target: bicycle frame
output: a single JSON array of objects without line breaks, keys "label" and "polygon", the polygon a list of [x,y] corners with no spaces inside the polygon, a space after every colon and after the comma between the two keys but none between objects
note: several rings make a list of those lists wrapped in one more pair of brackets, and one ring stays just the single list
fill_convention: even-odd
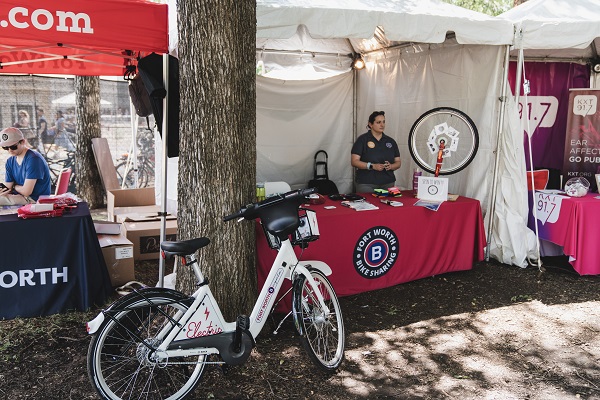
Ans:
[{"label": "bicycle frame", "polygon": [[[278,252],[250,314],[237,315],[235,322],[226,322],[198,262],[196,253],[211,242],[207,237],[161,243],[162,257],[179,257],[183,265],[192,268],[198,286],[191,296],[172,289],[162,288],[147,288],[136,290],[118,300],[87,324],[88,332],[93,335],[88,352],[88,373],[92,384],[102,398],[118,399],[133,398],[162,398],[177,399],[185,397],[198,386],[206,365],[213,364],[225,368],[244,364],[251,356],[256,345],[256,338],[262,330],[274,307],[285,297],[291,295],[292,310],[286,314],[282,322],[291,315],[300,342],[310,360],[320,369],[329,373],[337,370],[344,358],[345,332],[340,304],[334,289],[327,276],[333,273],[328,265],[319,261],[299,261],[293,248],[298,245],[305,249],[306,244],[320,238],[315,211],[301,210],[300,204],[317,189],[305,188],[273,196],[264,200],[241,207],[238,211],[223,217],[223,221],[260,220],[266,233],[275,239],[269,243]],[[291,289],[281,292],[286,279],[292,281]],[[281,327],[281,322],[274,333]]]},{"label": "bicycle frame", "polygon": [[[170,357],[191,356],[197,356],[221,353],[217,347],[209,347],[208,344],[217,342],[216,337],[220,334],[230,334],[236,331],[236,322],[226,322],[218,305],[208,285],[202,283],[199,289],[191,296],[195,299],[185,313],[178,313],[173,318],[173,323],[165,326],[157,337],[164,338],[156,352],[156,358],[161,359],[166,359]],[[248,329],[253,341],[261,331],[276,300],[285,279],[292,281],[299,275],[303,275],[313,289],[322,308],[328,314],[329,310],[310,273],[309,268],[318,269],[326,275],[331,275],[331,269],[326,263],[319,261],[299,262],[289,239],[281,241],[281,247],[258,297],[249,318],[250,324]],[[200,283],[206,282],[197,262],[194,255],[186,257]],[[90,334],[95,333],[104,323],[104,311],[88,324]],[[202,343],[203,339],[212,337],[216,340],[207,340]]]}]

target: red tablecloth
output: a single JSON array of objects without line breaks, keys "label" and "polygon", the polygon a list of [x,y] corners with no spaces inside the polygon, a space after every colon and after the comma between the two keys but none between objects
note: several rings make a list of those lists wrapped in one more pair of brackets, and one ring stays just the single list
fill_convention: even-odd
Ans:
[{"label": "red tablecloth", "polygon": [[[597,199],[598,193],[589,193],[585,196],[578,198],[553,195],[536,192],[536,196],[538,233],[541,239],[548,240],[563,247],[564,253],[570,257],[570,263],[577,272],[582,275],[600,275],[600,252],[597,247],[600,242],[600,199]],[[535,229],[532,213],[530,213],[529,228]]]},{"label": "red tablecloth", "polygon": [[[320,260],[332,267],[333,273],[329,278],[339,296],[344,296],[392,286],[397,284],[444,273],[471,269],[474,263],[483,259],[486,241],[480,201],[460,196],[455,202],[444,202],[437,212],[413,205],[417,201],[410,191],[405,191],[399,199],[405,206],[394,207],[381,203],[378,199],[366,194],[366,200],[377,206],[379,210],[357,211],[341,206],[339,201],[327,200],[325,204],[306,206],[317,212],[320,239],[310,243],[300,257],[301,250],[297,248],[296,252],[301,260]],[[276,251],[269,248],[261,228],[257,224],[258,282],[261,287],[276,256]],[[327,205],[336,207],[328,210]]]}]

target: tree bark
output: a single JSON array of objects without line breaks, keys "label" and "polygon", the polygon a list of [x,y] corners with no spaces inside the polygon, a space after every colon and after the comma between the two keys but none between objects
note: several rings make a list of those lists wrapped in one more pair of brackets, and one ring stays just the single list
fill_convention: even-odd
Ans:
[{"label": "tree bark", "polygon": [[[211,244],[199,251],[199,264],[210,280],[211,288],[225,317],[231,321],[239,314],[250,313],[256,290],[256,277],[253,221],[223,223],[222,218],[255,199],[256,164],[255,36],[256,32],[256,3],[249,0],[180,0],[178,4],[180,79],[180,141],[178,199],[178,237],[182,239],[204,236],[210,238]],[[187,269],[179,269],[177,287],[187,292],[193,291],[195,282]]]},{"label": "tree bark", "polygon": [[88,203],[89,207],[93,209],[103,206],[104,202],[104,189],[100,183],[101,179],[92,150],[91,139],[101,137],[100,118],[100,84],[99,77],[85,76],[76,76],[75,81],[76,105],[77,127],[76,160],[76,167],[75,176],[78,196]]}]

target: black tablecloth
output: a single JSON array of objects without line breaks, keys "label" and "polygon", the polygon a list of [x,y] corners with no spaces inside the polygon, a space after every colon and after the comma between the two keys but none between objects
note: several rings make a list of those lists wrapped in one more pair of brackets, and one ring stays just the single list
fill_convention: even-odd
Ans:
[{"label": "black tablecloth", "polygon": [[0,216],[0,319],[42,316],[58,313],[69,310],[86,310],[95,305],[102,305],[106,300],[112,291],[109,275],[106,269],[87,203],[78,203],[78,207],[62,217],[21,220],[15,215]]}]

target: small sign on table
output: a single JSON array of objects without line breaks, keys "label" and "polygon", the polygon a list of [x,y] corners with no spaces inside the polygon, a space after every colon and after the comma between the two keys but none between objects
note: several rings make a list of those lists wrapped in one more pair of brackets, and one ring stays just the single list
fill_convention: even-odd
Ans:
[{"label": "small sign on table", "polygon": [[418,179],[418,183],[417,198],[422,199],[420,200],[437,201],[442,202],[448,200],[448,178],[433,177],[429,177],[419,176]]}]

